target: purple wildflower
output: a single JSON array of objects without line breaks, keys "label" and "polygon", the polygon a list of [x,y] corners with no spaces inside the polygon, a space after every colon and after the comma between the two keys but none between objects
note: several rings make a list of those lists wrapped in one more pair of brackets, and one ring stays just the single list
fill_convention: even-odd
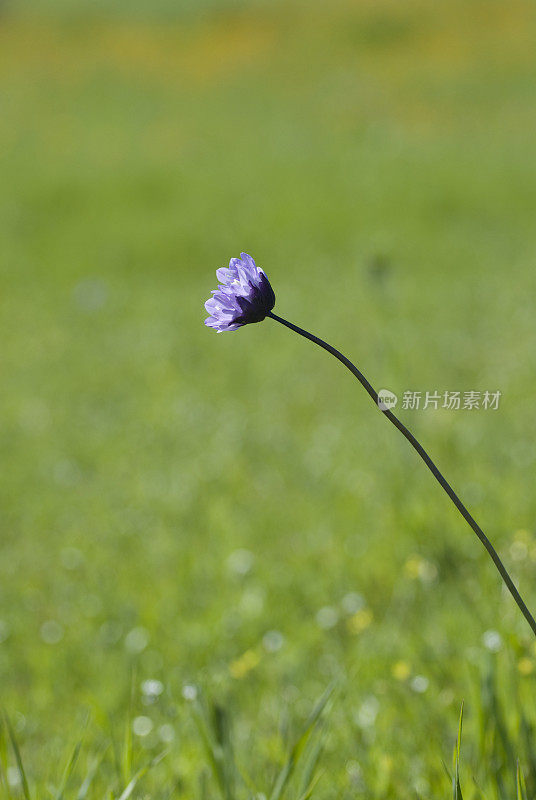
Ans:
[{"label": "purple wildflower", "polygon": [[256,265],[254,259],[243,251],[238,258],[231,258],[228,268],[221,268],[216,271],[217,278],[221,282],[217,290],[212,291],[212,296],[205,304],[205,308],[210,315],[205,321],[205,325],[214,328],[217,332],[232,331],[246,324],[262,321],[275,305],[275,294],[264,271]]}]

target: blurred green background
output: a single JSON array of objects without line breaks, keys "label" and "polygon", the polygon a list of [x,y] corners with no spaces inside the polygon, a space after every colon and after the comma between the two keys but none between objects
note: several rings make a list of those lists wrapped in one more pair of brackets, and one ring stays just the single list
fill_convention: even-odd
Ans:
[{"label": "blurred green background", "polygon": [[[85,708],[93,710],[86,750],[98,752],[111,716],[120,731],[132,714],[136,752],[172,750],[161,770],[193,796],[203,760],[186,701],[198,683],[231,710],[237,746],[248,769],[264,777],[281,759],[281,728],[296,726],[331,680],[340,686],[326,723],[320,797],[436,797],[449,795],[442,759],[449,763],[460,704],[465,697],[469,761],[488,797],[506,797],[496,776],[516,770],[509,755],[491,767],[478,687],[486,670],[496,670],[515,744],[519,710],[534,704],[536,654],[528,629],[475,537],[401,436],[375,411],[365,393],[333,359],[270,320],[221,337],[203,327],[203,303],[215,284],[214,270],[245,249],[267,271],[277,295],[277,312],[330,341],[355,361],[379,389],[502,391],[499,410],[403,410],[400,415],[430,451],[503,555],[530,607],[536,607],[534,352],[536,157],[536,12],[532,2],[383,0],[276,3],[27,0],[2,4],[0,20],[0,212],[2,299],[0,646],[1,703],[12,716],[31,781],[39,786],[54,778],[58,755],[77,737]],[[161,796],[156,776],[149,796]]]}]

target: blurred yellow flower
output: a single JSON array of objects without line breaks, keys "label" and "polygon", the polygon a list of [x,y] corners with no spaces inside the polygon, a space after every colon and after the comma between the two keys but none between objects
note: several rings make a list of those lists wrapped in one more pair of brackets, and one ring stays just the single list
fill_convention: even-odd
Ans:
[{"label": "blurred yellow flower", "polygon": [[394,678],[400,681],[404,681],[408,679],[411,671],[408,663],[404,661],[397,661],[392,667],[392,674]]},{"label": "blurred yellow flower", "polygon": [[382,754],[380,761],[380,766],[382,774],[383,773],[392,771],[393,764],[393,760],[392,756],[386,754]]},{"label": "blurred yellow flower", "polygon": [[368,609],[360,609],[348,619],[347,624],[349,632],[353,634],[357,634],[369,627],[373,619],[372,611]]},{"label": "blurred yellow flower", "polygon": [[534,671],[535,665],[533,660],[527,657],[524,657],[519,660],[518,665],[518,671],[523,675],[531,675]]},{"label": "blurred yellow flower", "polygon": [[421,562],[421,558],[418,556],[410,556],[407,560],[404,566],[405,571],[408,576],[413,579],[417,579],[419,576],[419,571]]},{"label": "blurred yellow flower", "polygon": [[257,666],[260,660],[260,654],[256,651],[252,649],[248,650],[230,664],[229,668],[231,676],[236,679],[240,679],[244,677],[253,669]]},{"label": "blurred yellow flower", "polygon": [[431,583],[437,578],[437,567],[431,562],[417,554],[414,554],[408,558],[404,566],[405,571],[408,577],[413,580],[419,579],[424,583]]}]

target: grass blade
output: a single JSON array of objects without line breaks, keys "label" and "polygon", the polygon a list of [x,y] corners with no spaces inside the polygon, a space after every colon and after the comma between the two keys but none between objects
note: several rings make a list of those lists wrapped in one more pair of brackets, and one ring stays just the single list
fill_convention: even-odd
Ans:
[{"label": "grass blade", "polygon": [[517,800],[527,800],[526,788],[523,773],[520,767],[519,759],[518,758],[517,763],[516,780]]},{"label": "grass blade", "polygon": [[454,764],[453,787],[453,800],[463,800],[463,797],[460,784],[459,775],[460,756],[462,732],[463,715],[464,704],[462,700],[459,719],[457,739],[454,751]]},{"label": "grass blade", "polygon": [[210,710],[199,696],[195,702],[193,709],[195,722],[202,740],[206,755],[221,794],[227,800],[231,800],[234,793],[234,779],[236,775],[228,718],[221,707],[214,705]]},{"label": "grass blade", "polygon": [[324,693],[317,702],[306,723],[300,735],[292,748],[287,761],[280,772],[277,778],[270,796],[270,800],[280,800],[300,758],[309,740],[312,733],[316,727],[323,711],[334,691],[334,685],[331,685]]},{"label": "grass blade", "polygon": [[132,722],[135,692],[136,673],[134,668],[131,679],[131,686],[128,711],[123,745],[123,752],[121,762],[121,770],[124,784],[130,780],[132,774],[133,754],[133,741]]},{"label": "grass blade", "polygon": [[5,712],[4,718],[15,759],[23,793],[25,800],[31,800],[31,796],[27,779],[25,772],[21,755],[13,728],[9,717]]},{"label": "grass blade", "polygon": [[298,800],[309,800],[311,797],[322,775],[318,772],[312,780],[309,786],[305,792],[299,796]]},{"label": "grass blade", "polygon": [[0,786],[4,788],[7,797],[11,800],[12,796],[11,788],[8,781],[7,775],[8,765],[7,742],[4,730],[4,724],[2,719],[0,716]]},{"label": "grass blade", "polygon": [[88,794],[93,780],[102,761],[106,747],[101,754],[93,759],[90,763],[85,777],[76,796],[76,800],[86,800]]},{"label": "grass blade", "polygon": [[324,733],[320,730],[320,734],[309,749],[300,780],[298,791],[298,798],[304,798],[312,793],[312,789],[316,784],[320,776],[315,774],[322,752],[324,743]]},{"label": "grass blade", "polygon": [[65,791],[69,780],[73,772],[75,766],[78,760],[83,742],[84,736],[89,720],[89,714],[87,714],[86,719],[83,725],[82,735],[76,744],[66,764],[59,787],[56,794],[56,800],[64,800]]},{"label": "grass blade", "polygon": [[134,776],[129,782],[117,800],[128,800],[131,796],[139,781],[146,775],[148,771],[162,761],[167,754],[168,751],[164,751],[152,759],[144,766],[138,770]]}]

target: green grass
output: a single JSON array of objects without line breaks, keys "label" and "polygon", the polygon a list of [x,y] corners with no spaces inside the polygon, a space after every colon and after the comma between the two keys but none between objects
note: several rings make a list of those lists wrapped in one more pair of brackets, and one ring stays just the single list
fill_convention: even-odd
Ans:
[{"label": "green grass", "polygon": [[[271,793],[317,698],[335,681],[337,690],[298,768],[313,762],[314,798],[448,798],[460,704],[465,700],[460,784],[464,797],[509,798],[522,791],[517,758],[531,798],[536,786],[532,739],[536,654],[529,630],[475,537],[402,438],[381,418],[359,386],[328,356],[270,321],[216,337],[201,324],[215,269],[244,248],[267,270],[277,294],[277,312],[327,339],[355,361],[376,386],[393,390],[502,390],[499,411],[400,411],[496,545],[533,610],[536,551],[534,476],[536,449],[533,300],[536,281],[534,100],[536,20],[530,3],[470,2],[280,3],[173,5],[97,6],[28,2],[6,6],[0,23],[0,209],[2,300],[0,647],[0,701],[11,722],[3,728],[2,758],[16,798],[21,788],[17,748],[32,797],[84,796],[119,798],[137,775],[131,797],[217,797],[218,788],[185,686],[200,685],[232,729],[232,743],[237,791]],[[309,790],[295,773],[288,798]]]}]

